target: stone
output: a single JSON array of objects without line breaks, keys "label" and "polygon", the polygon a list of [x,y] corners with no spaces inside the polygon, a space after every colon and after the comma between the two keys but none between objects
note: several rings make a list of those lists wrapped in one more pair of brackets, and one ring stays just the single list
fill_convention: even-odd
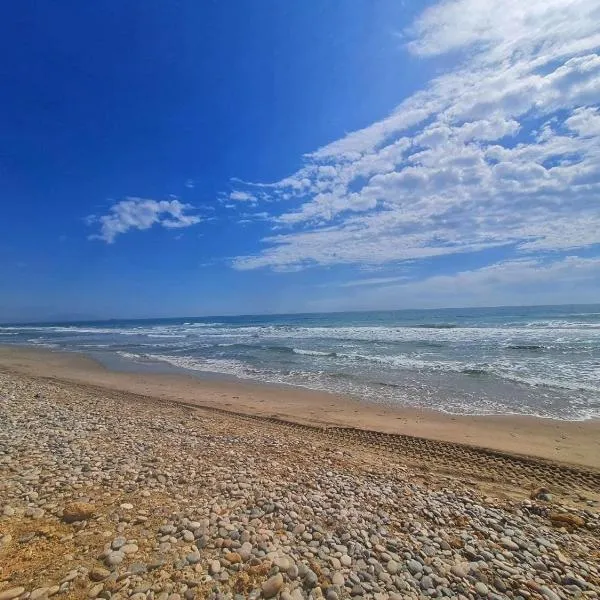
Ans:
[{"label": "stone", "polygon": [[100,567],[95,567],[90,570],[89,574],[89,578],[93,581],[97,582],[102,581],[110,576],[111,572],[107,569]]},{"label": "stone", "polygon": [[193,532],[188,530],[184,530],[182,533],[182,537],[184,541],[189,543],[193,542],[195,538]]},{"label": "stone", "polygon": [[559,527],[563,526],[576,527],[583,527],[585,523],[584,519],[576,515],[565,513],[552,513],[548,516],[553,525]]},{"label": "stone", "polygon": [[343,554],[340,558],[340,563],[345,567],[350,567],[352,563],[352,559],[347,554]]},{"label": "stone", "polygon": [[218,574],[221,570],[221,565],[219,561],[218,560],[214,560],[210,562],[209,569],[210,574],[213,575]]},{"label": "stone", "polygon": [[240,548],[239,553],[245,563],[247,561],[251,558],[252,554],[252,546],[253,545],[248,542],[244,542]]},{"label": "stone", "polygon": [[306,574],[304,575],[303,580],[304,586],[310,589],[314,587],[318,584],[318,578],[317,574],[313,571],[312,570],[308,570]]},{"label": "stone", "polygon": [[133,504],[129,503],[122,503],[120,506],[121,509],[126,510],[131,510],[134,508]]},{"label": "stone", "polygon": [[124,559],[124,554],[120,551],[113,551],[108,553],[108,554],[105,558],[105,563],[109,566],[116,566],[122,563]]},{"label": "stone", "polygon": [[399,563],[392,559],[390,559],[387,563],[386,568],[387,572],[393,575],[397,574],[400,569],[400,567]]},{"label": "stone", "polygon": [[283,556],[278,556],[273,561],[274,565],[278,567],[280,571],[285,572],[290,566],[290,562],[288,558]]},{"label": "stone", "polygon": [[338,572],[335,572],[332,577],[332,583],[337,586],[341,587],[345,585],[345,579],[342,573]]},{"label": "stone", "polygon": [[112,541],[111,546],[113,550],[118,550],[122,548],[127,542],[127,540],[123,537],[117,537]]},{"label": "stone", "polygon": [[0,600],[12,600],[17,598],[25,592],[25,587],[14,587],[1,592],[0,593]]},{"label": "stone", "polygon": [[416,575],[417,573],[421,573],[423,570],[423,565],[417,561],[413,559],[411,559],[407,561],[407,567],[409,571],[412,575]]},{"label": "stone", "polygon": [[139,562],[135,562],[130,565],[128,569],[128,573],[135,575],[140,575],[145,573],[148,571],[148,567],[144,564]]},{"label": "stone", "polygon": [[553,499],[549,489],[542,487],[531,492],[530,497],[533,500],[539,500],[549,502]]},{"label": "stone", "polygon": [[284,582],[283,577],[281,573],[277,573],[262,584],[262,594],[264,598],[271,598],[277,595],[283,586]]},{"label": "stone", "polygon": [[468,577],[468,563],[463,563],[459,564],[451,565],[450,572],[457,577],[465,579]]},{"label": "stone", "polygon": [[560,597],[556,593],[546,586],[541,586],[539,589],[539,593],[547,600],[561,600]]},{"label": "stone", "polygon": [[46,587],[42,587],[36,589],[32,591],[29,597],[29,600],[37,600],[42,598],[46,598],[48,595],[48,588]]},{"label": "stone", "polygon": [[103,583],[98,583],[94,585],[88,590],[88,598],[95,598],[103,591],[104,585]]},{"label": "stone", "polygon": [[64,506],[62,518],[66,523],[70,523],[87,520],[91,518],[95,515],[95,507],[91,504],[80,502],[74,502]]},{"label": "stone", "polygon": [[197,552],[194,552],[189,554],[186,556],[186,560],[190,565],[199,563],[201,559],[201,555]]},{"label": "stone", "polygon": [[479,581],[475,583],[475,589],[477,593],[481,596],[487,596],[489,592],[488,588],[483,582]]},{"label": "stone", "polygon": [[130,543],[132,544],[125,544],[120,550],[121,552],[125,554],[130,555],[134,554],[138,552],[138,547],[136,544]]},{"label": "stone", "polygon": [[233,564],[237,564],[243,561],[240,554],[236,552],[230,552],[226,554],[224,558],[230,563]]}]

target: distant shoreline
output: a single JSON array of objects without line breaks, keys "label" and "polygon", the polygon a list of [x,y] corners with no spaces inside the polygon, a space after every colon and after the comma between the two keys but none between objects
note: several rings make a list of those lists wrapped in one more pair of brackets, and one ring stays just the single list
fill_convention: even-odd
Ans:
[{"label": "distant shoreline", "polygon": [[488,448],[504,452],[538,457],[554,461],[600,469],[600,419],[574,422],[513,415],[483,416],[452,415],[431,410],[382,406],[339,395],[288,386],[269,385],[229,379],[205,378],[178,373],[130,372],[111,370],[83,354],[0,345],[0,371],[15,373],[52,380],[70,382],[85,386],[147,396],[160,400],[187,403],[239,413],[280,419],[321,426],[341,426],[415,436]]}]

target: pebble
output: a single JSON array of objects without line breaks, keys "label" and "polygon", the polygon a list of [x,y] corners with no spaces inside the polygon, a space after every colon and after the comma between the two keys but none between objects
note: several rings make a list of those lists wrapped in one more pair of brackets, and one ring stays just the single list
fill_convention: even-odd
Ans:
[{"label": "pebble", "polygon": [[542,596],[548,600],[561,600],[560,597],[556,593],[546,586],[542,586],[538,589]]},{"label": "pebble", "polygon": [[[0,452],[3,479],[2,520],[20,519],[27,525],[14,536],[0,534],[1,551],[30,552],[45,538],[59,549],[27,582],[15,573],[10,586],[27,585],[15,598],[42,600],[55,594],[111,600],[239,600],[269,597],[284,600],[338,600],[352,597],[379,600],[455,597],[461,600],[513,598],[524,600],[599,597],[600,567],[592,560],[600,524],[597,508],[576,509],[562,505],[558,490],[550,504],[538,505],[537,500],[484,497],[474,484],[433,472],[423,473],[402,462],[402,456],[388,455],[385,465],[369,458],[368,465],[360,447],[341,438],[332,446],[320,432],[307,433],[248,418],[239,423],[228,415],[167,405],[158,413],[155,407],[95,390],[93,396],[56,381],[44,385],[41,396],[32,400],[31,382],[0,372],[0,431],[6,421],[19,444],[17,451],[8,438]],[[67,527],[62,524],[57,537],[46,533],[76,505],[88,507]]]},{"label": "pebble", "polygon": [[109,552],[105,559],[105,563],[109,566],[116,566],[122,563],[124,559],[124,553],[120,551],[113,551]]},{"label": "pebble", "polygon": [[89,573],[89,578],[93,581],[97,582],[102,581],[110,576],[111,572],[105,568],[99,567],[94,567]]},{"label": "pebble", "polygon": [[479,581],[475,583],[475,589],[477,593],[481,596],[487,596],[489,592],[488,587],[482,582]]},{"label": "pebble", "polygon": [[103,591],[104,585],[103,583],[98,583],[94,585],[88,590],[88,594],[87,594],[89,598],[95,598]]},{"label": "pebble", "polygon": [[25,592],[25,587],[14,587],[1,592],[0,593],[0,600],[12,600],[18,597]]},{"label": "pebble", "polygon": [[279,573],[277,573],[262,584],[262,593],[265,598],[271,598],[277,595],[280,590],[283,586],[284,582],[283,576]]},{"label": "pebble", "polygon": [[407,561],[407,567],[409,571],[412,575],[415,575],[422,572],[423,570],[423,565],[417,561],[413,559],[411,559]]}]

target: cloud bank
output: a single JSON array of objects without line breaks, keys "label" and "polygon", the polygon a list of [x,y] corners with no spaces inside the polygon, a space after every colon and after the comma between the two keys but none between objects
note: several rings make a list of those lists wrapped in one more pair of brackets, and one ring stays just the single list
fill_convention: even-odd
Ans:
[{"label": "cloud bank", "polygon": [[445,56],[458,66],[431,80],[427,86],[404,100],[389,116],[310,153],[298,171],[276,182],[241,185],[232,195],[236,200],[259,199],[255,209],[268,213],[274,230],[257,253],[235,257],[233,267],[242,270],[265,268],[287,270],[344,264],[382,266],[452,254],[472,252],[502,246],[514,252],[517,260],[536,261],[545,253],[572,253],[600,243],[600,113],[597,106],[600,98],[600,4],[595,0],[506,0],[453,0],[430,7],[408,28],[406,51],[423,61]]}]

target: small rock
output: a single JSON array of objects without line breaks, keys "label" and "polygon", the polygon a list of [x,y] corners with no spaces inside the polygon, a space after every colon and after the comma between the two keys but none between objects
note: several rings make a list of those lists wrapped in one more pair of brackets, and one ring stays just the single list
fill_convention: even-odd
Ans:
[{"label": "small rock", "polygon": [[539,588],[539,592],[543,595],[542,596],[548,600],[561,600],[559,596],[553,591],[547,587],[546,586],[542,586]]},{"label": "small rock", "polygon": [[552,496],[550,490],[544,487],[542,487],[535,490],[529,495],[532,500],[540,500],[548,502],[552,501]]},{"label": "small rock", "polygon": [[97,582],[102,581],[110,576],[111,572],[107,569],[100,567],[94,567],[89,573],[89,578],[93,581]]},{"label": "small rock", "polygon": [[217,560],[212,560],[209,566],[209,572],[213,575],[218,574],[221,570],[221,565],[219,561]]},{"label": "small rock", "polygon": [[477,593],[481,596],[487,596],[489,592],[488,587],[482,582],[479,581],[475,583],[475,589]]},{"label": "small rock", "polygon": [[124,559],[124,554],[120,551],[111,551],[105,558],[105,563],[109,566],[114,566],[118,565],[122,563]]},{"label": "small rock", "polygon": [[65,522],[70,523],[87,520],[93,517],[95,513],[95,507],[91,504],[80,502],[75,502],[69,504],[64,507],[62,517]]},{"label": "small rock", "polygon": [[283,577],[281,573],[278,573],[272,577],[262,584],[262,593],[264,598],[271,598],[277,595],[282,587],[284,582]]},{"label": "small rock", "polygon": [[386,566],[386,569],[389,574],[393,575],[397,574],[400,569],[400,564],[395,561],[393,559],[389,560]]},{"label": "small rock", "polygon": [[94,585],[88,590],[88,598],[95,598],[103,591],[104,585],[103,583],[98,583]]},{"label": "small rock", "polygon": [[15,587],[4,591],[0,593],[0,600],[12,600],[18,597],[25,592],[25,587]]},{"label": "small rock", "polygon": [[565,525],[573,527],[581,527],[585,525],[584,519],[576,515],[565,513],[553,513],[548,516],[553,525],[560,527]]},{"label": "small rock", "polygon": [[423,570],[423,565],[417,561],[413,559],[411,559],[407,561],[407,567],[409,571],[412,575],[416,575],[417,573],[421,573]]},{"label": "small rock", "polygon": [[138,546],[135,544],[126,544],[119,550],[122,552],[129,555],[134,554],[138,552]]},{"label": "small rock", "polygon": [[113,550],[118,550],[122,548],[127,542],[127,540],[123,537],[117,537],[112,541],[111,546]]},{"label": "small rock", "polygon": [[230,552],[226,554],[224,558],[230,563],[232,564],[236,564],[241,563],[242,559],[239,553],[235,552]]}]

